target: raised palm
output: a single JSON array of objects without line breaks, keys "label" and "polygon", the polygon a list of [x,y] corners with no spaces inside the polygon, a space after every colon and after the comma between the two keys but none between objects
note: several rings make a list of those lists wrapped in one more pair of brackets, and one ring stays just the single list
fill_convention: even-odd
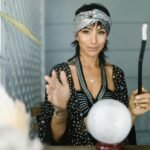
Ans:
[{"label": "raised palm", "polygon": [[70,97],[70,93],[69,84],[68,84],[66,75],[64,71],[61,71],[60,73],[60,77],[61,83],[58,79],[55,71],[53,71],[51,77],[47,76],[46,75],[45,79],[47,83],[46,88],[46,92],[48,96],[48,101],[52,103],[52,105],[53,105],[58,108],[61,109],[66,109],[67,107],[68,102]]}]

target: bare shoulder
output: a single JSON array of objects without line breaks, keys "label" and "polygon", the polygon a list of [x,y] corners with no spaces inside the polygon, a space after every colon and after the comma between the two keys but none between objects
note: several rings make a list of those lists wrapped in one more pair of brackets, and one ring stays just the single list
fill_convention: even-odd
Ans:
[{"label": "bare shoulder", "polygon": [[70,68],[73,81],[74,85],[74,88],[78,91],[82,90],[81,89],[78,78],[76,70],[76,68],[75,64],[69,64],[69,68]]},{"label": "bare shoulder", "polygon": [[106,73],[107,75],[112,76],[113,72],[113,66],[115,66],[109,63],[106,63],[105,65]]},{"label": "bare shoulder", "polygon": [[74,72],[76,72],[76,66],[73,64],[69,64],[69,67],[73,75]]}]

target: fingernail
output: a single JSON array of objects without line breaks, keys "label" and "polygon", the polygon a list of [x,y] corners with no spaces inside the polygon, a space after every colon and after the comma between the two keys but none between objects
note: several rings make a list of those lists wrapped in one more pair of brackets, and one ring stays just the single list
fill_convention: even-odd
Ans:
[{"label": "fingernail", "polygon": [[55,70],[54,71],[53,69],[52,74],[55,74]]}]

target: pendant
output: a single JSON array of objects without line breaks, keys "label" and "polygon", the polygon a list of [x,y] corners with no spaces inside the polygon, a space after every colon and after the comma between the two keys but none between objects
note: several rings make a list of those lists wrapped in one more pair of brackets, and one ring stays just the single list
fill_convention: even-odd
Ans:
[{"label": "pendant", "polygon": [[94,80],[92,79],[90,79],[90,83],[94,83]]}]

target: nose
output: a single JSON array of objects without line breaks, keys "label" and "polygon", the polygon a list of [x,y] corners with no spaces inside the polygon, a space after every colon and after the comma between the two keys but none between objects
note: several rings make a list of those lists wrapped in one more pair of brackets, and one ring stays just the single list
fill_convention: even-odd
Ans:
[{"label": "nose", "polygon": [[91,42],[92,44],[96,44],[98,40],[97,34],[94,30],[91,35]]}]

